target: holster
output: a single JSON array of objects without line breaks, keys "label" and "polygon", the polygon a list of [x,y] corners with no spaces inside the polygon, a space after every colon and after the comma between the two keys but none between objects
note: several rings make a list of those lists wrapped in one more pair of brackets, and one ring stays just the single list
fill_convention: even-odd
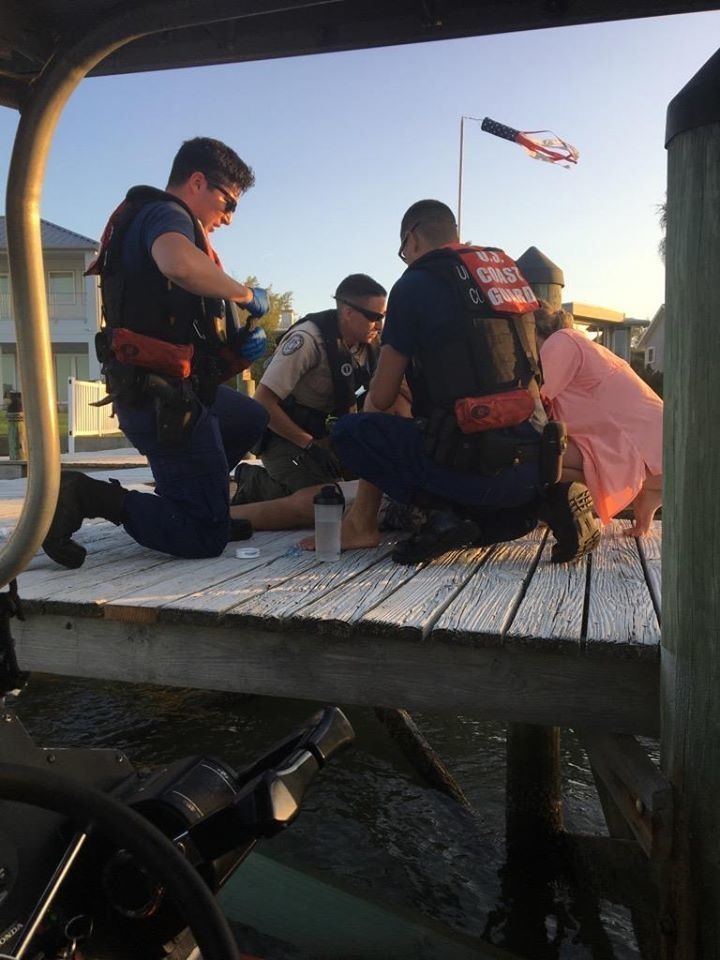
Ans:
[{"label": "holster", "polygon": [[133,405],[141,402],[147,373],[134,366],[118,363],[111,357],[109,361],[104,364],[103,369],[108,396],[103,400],[91,405],[100,406],[118,399]]},{"label": "holster", "polygon": [[326,423],[328,413],[301,404],[290,395],[280,402],[280,406],[295,424],[312,435],[314,439],[322,439],[328,435]]},{"label": "holster", "polygon": [[551,420],[546,423],[542,434],[540,450],[540,479],[542,483],[551,485],[559,482],[562,474],[563,458],[567,448],[567,431],[565,422]]},{"label": "holster", "polygon": [[111,340],[112,342],[111,332],[108,327],[104,327],[96,333],[94,340],[96,356],[101,365],[108,363],[112,359]]},{"label": "holster", "polygon": [[192,381],[188,379],[174,379],[151,373],[133,365],[123,364],[112,359],[103,366],[108,396],[94,405],[98,406],[117,400],[133,406],[145,404],[149,398],[152,402],[155,415],[157,442],[167,448],[181,447],[189,431],[195,423],[198,404]]},{"label": "holster", "polygon": [[207,406],[211,405],[215,399],[219,385],[226,379],[224,363],[220,357],[212,352],[202,353],[198,351],[196,355],[196,359],[193,374],[191,380],[195,394],[202,403]]},{"label": "holster", "polygon": [[152,398],[156,422],[156,435],[159,444],[169,449],[182,446],[187,435],[195,423],[198,403],[189,381],[185,380],[174,381],[156,374],[147,374],[144,393]]},{"label": "holster", "polygon": [[[322,439],[327,436],[329,432],[327,422],[330,416],[324,412],[306,406],[297,402],[293,396],[289,396],[280,401],[280,406],[290,419],[302,429],[311,434],[314,439]],[[254,449],[255,455],[260,455],[272,436],[277,435],[268,427]]]},{"label": "holster", "polygon": [[436,463],[464,473],[472,473],[483,476],[494,476],[511,467],[538,459],[541,455],[541,437],[519,438],[506,430],[490,430],[468,435],[461,433],[453,411],[436,408],[429,419],[421,422],[424,431],[426,455]]}]

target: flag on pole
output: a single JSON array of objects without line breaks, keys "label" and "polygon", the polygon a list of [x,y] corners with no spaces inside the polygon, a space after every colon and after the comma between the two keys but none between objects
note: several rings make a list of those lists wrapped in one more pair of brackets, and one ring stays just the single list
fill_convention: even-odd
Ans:
[{"label": "flag on pole", "polygon": [[548,130],[526,131],[520,131],[500,123],[486,116],[482,121],[481,126],[482,130],[491,134],[521,145],[532,158],[558,164],[567,168],[572,164],[577,164],[579,157],[579,153],[577,149]]}]

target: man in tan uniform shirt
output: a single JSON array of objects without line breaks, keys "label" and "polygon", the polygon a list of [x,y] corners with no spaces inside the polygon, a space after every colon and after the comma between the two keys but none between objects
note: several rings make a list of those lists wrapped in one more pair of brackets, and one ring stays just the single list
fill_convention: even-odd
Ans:
[{"label": "man in tan uniform shirt", "polygon": [[269,412],[269,428],[260,452],[263,468],[242,463],[236,472],[238,488],[232,503],[245,504],[281,498],[304,488],[332,482],[340,477],[340,467],[329,447],[327,419],[355,411],[374,368],[375,345],[382,325],[386,304],[386,290],[368,275],[354,274],[343,279],[335,293],[336,308],[307,316],[292,327],[280,342],[258,386],[255,397]]}]

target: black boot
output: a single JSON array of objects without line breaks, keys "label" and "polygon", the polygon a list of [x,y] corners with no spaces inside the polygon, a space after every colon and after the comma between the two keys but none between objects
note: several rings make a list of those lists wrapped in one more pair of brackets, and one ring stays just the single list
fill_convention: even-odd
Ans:
[{"label": "black boot", "polygon": [[552,563],[557,563],[577,560],[589,553],[596,547],[600,539],[600,523],[593,514],[593,502],[588,489],[584,484],[576,481],[559,483],[550,486],[538,502],[537,513],[538,518],[547,524],[556,538],[551,554]]},{"label": "black boot", "polygon": [[480,534],[480,527],[476,522],[451,511],[430,511],[427,522],[415,533],[407,539],[399,542],[391,553],[393,561],[400,564],[414,564],[440,555],[450,550],[472,545]]},{"label": "black boot", "polygon": [[251,523],[248,519],[230,517],[230,529],[228,542],[240,541],[250,539],[253,535],[253,528]]},{"label": "black boot", "polygon": [[464,514],[477,523],[480,528],[480,533],[474,542],[473,546],[488,546],[503,542],[513,541],[524,537],[534,530],[538,523],[537,508],[536,504],[532,503],[516,507],[491,509],[486,507],[478,508],[467,506],[463,508]]},{"label": "black boot", "polygon": [[109,482],[99,481],[79,472],[68,471],[61,473],[59,497],[50,529],[42,545],[44,551],[53,560],[64,567],[75,569],[82,565],[86,556],[86,549],[72,539],[72,534],[79,529],[84,519],[101,517],[119,525],[123,518],[123,506],[127,491],[114,481]]}]

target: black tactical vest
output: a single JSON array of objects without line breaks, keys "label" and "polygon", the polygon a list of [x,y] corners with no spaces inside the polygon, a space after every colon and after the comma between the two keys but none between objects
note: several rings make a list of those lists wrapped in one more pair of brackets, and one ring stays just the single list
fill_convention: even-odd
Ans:
[{"label": "black tactical vest", "polygon": [[123,262],[123,242],[130,224],[148,204],[160,201],[174,204],[187,212],[194,226],[196,246],[210,256],[206,238],[198,221],[188,206],[176,196],[147,185],[130,188],[123,204],[114,212],[103,238],[103,246],[98,260],[88,272],[99,273],[104,321],[109,329],[121,327],[173,344],[194,344],[198,355],[212,353],[227,341],[226,308],[222,300],[195,295],[170,282],[160,271],[150,256],[146,257],[143,269],[129,276]]},{"label": "black tactical vest", "polygon": [[[414,409],[420,416],[430,416],[433,409],[451,407],[455,400],[465,397],[476,397],[526,387],[537,396],[540,374],[533,313],[512,314],[494,306],[468,274],[455,250],[450,247],[441,247],[417,259],[408,269],[421,269],[439,277],[447,286],[449,298],[447,335],[440,341],[422,345],[417,355],[412,358],[412,381],[414,393]],[[465,248],[471,252],[492,248]]]},{"label": "black tactical vest", "polygon": [[[367,344],[367,367],[360,367],[342,341],[339,330],[337,310],[332,309],[307,315],[290,327],[279,342],[278,347],[299,324],[309,320],[316,325],[320,331],[326,351],[332,379],[334,400],[330,416],[337,417],[344,415],[358,402],[357,390],[361,388],[367,390],[371,378],[377,364],[378,348]],[[287,410],[289,416],[294,419],[292,411]]]}]

